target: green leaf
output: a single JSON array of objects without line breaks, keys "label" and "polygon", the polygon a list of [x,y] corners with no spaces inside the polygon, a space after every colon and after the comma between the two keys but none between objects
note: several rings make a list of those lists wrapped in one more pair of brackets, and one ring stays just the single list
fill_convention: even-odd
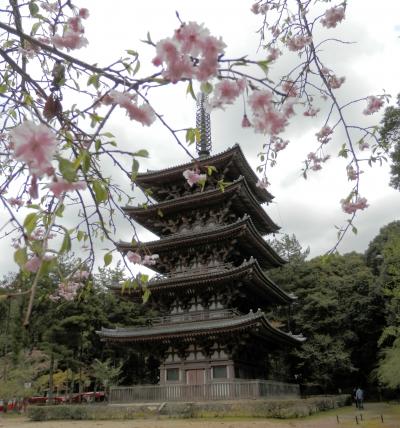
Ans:
[{"label": "green leaf", "polygon": [[264,74],[268,74],[268,61],[260,61],[256,63],[258,64],[256,65],[260,65],[258,66],[266,73]]},{"label": "green leaf", "polygon": [[83,150],[81,153],[81,164],[83,172],[87,173],[89,171],[90,167],[90,155],[88,151],[87,150]]},{"label": "green leaf", "polygon": [[149,156],[149,152],[147,150],[143,149],[140,150],[136,152],[132,153],[132,156],[148,158]]},{"label": "green leaf", "polygon": [[88,80],[87,83],[88,86],[93,85],[97,90],[100,86],[99,79],[100,79],[100,75],[96,73],[95,73],[91,75]]},{"label": "green leaf", "polygon": [[112,253],[109,252],[104,255],[104,262],[105,266],[111,265],[110,264],[112,261],[112,257],[113,259]]},{"label": "green leaf", "polygon": [[161,209],[158,209],[157,211],[157,215],[162,218],[163,216],[164,218],[164,215]]},{"label": "green leaf", "polygon": [[32,0],[29,4],[29,9],[30,15],[34,17],[38,14],[39,10],[39,8],[35,2],[33,1]]},{"label": "green leaf", "polygon": [[358,231],[356,227],[354,226],[352,226],[352,231],[356,236],[358,232]]},{"label": "green leaf", "polygon": [[98,152],[100,149],[102,145],[102,141],[100,139],[96,139],[95,144],[95,150]]},{"label": "green leaf", "polygon": [[34,36],[42,24],[41,22],[38,22],[34,23],[31,29],[30,35],[33,36]]},{"label": "green leaf", "polygon": [[1,84],[0,87],[0,94],[3,94],[7,92],[8,88],[9,87],[5,84]]},{"label": "green leaf", "polygon": [[138,56],[138,53],[136,51],[128,49],[128,50],[125,51],[130,55],[134,56]]},{"label": "green leaf", "polygon": [[67,252],[71,250],[71,238],[69,233],[66,229],[64,237],[60,250],[60,254],[66,253]]},{"label": "green leaf", "polygon": [[92,187],[95,194],[95,198],[97,203],[101,203],[107,200],[108,198],[108,191],[107,189],[102,182],[98,180],[98,181],[93,182]]},{"label": "green leaf", "polygon": [[63,213],[65,208],[64,204],[60,204],[56,211],[55,210],[55,215],[58,217],[63,217]]},{"label": "green leaf", "polygon": [[208,82],[202,82],[202,83],[200,87],[201,90],[204,94],[209,95],[212,91],[213,89],[213,85]]},{"label": "green leaf", "polygon": [[63,178],[70,182],[74,181],[76,177],[76,167],[73,162],[63,158],[59,158],[59,168]]},{"label": "green leaf", "polygon": [[147,288],[146,288],[143,293],[142,298],[143,303],[146,303],[148,300],[150,296],[150,294],[151,294],[149,289]]},{"label": "green leaf", "polygon": [[136,178],[138,173],[139,167],[139,161],[138,163],[137,159],[133,159],[132,162],[131,179],[133,181],[135,181]]},{"label": "green leaf", "polygon": [[186,92],[186,93],[191,95],[194,100],[197,101],[196,97],[194,93],[192,82],[193,81],[189,81],[188,86]]},{"label": "green leaf", "polygon": [[38,219],[38,214],[36,213],[31,213],[26,216],[26,217],[23,224],[26,230],[29,236],[36,227]]},{"label": "green leaf", "polygon": [[14,253],[14,261],[22,268],[25,264],[27,261],[27,249],[25,248],[18,248]]}]

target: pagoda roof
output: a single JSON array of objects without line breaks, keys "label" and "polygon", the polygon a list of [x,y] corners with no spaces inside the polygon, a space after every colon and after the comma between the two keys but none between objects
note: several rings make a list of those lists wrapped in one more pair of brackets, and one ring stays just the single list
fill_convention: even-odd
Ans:
[{"label": "pagoda roof", "polygon": [[[260,234],[249,216],[245,215],[242,219],[228,225],[221,226],[205,227],[183,233],[173,234],[158,240],[147,242],[142,244],[147,251],[153,254],[161,254],[187,247],[193,247],[206,245],[212,242],[223,241],[227,239],[234,239],[238,241],[247,254],[255,257],[258,261],[261,267],[267,269],[281,266],[287,262],[280,257],[264,239]],[[126,252],[133,249],[132,244],[128,242],[119,242],[117,246],[121,252]],[[158,267],[158,261],[152,268],[156,271],[160,271]]]},{"label": "pagoda roof", "polygon": [[[151,294],[174,293],[184,289],[184,290],[200,288],[203,291],[206,287],[215,288],[228,282],[237,281],[241,281],[251,288],[252,293],[261,301],[265,299],[278,304],[287,304],[293,302],[297,298],[292,294],[288,294],[279,287],[264,273],[256,259],[252,258],[248,261],[244,261],[240,266],[236,267],[223,265],[218,267],[210,268],[204,268],[200,270],[190,270],[177,274],[173,274],[163,277],[157,277],[149,281],[147,286]],[[122,292],[122,285],[116,284],[109,287],[116,292]],[[141,299],[142,290],[130,290],[133,296],[139,295]]]},{"label": "pagoda roof", "polygon": [[[239,145],[235,144],[234,146],[221,153],[202,159],[197,159],[194,161],[180,165],[156,171],[150,171],[138,174],[135,181],[138,186],[144,189],[156,186],[161,186],[165,183],[184,181],[182,174],[186,169],[199,168],[209,166],[213,166],[220,170],[224,168],[229,162],[230,173],[228,178],[233,180],[241,176],[245,177],[252,191],[260,203],[269,202],[273,199],[273,195],[266,190],[257,186],[258,178],[247,161]],[[157,194],[153,193],[152,198],[158,200]]]},{"label": "pagoda roof", "polygon": [[[280,229],[271,219],[260,205],[253,193],[245,177],[240,177],[235,181],[226,186],[223,192],[219,189],[214,189],[183,196],[179,198],[165,201],[152,205],[144,207],[139,207],[127,206],[123,208],[124,212],[140,224],[155,234],[161,234],[162,226],[153,223],[160,219],[160,211],[165,215],[180,213],[186,210],[196,209],[197,206],[206,207],[216,205],[221,203],[221,201],[232,199],[232,203],[242,215],[246,213],[250,215],[256,227],[262,234],[266,234],[276,232]],[[235,198],[236,195],[240,196]]]},{"label": "pagoda roof", "polygon": [[109,342],[128,342],[133,343],[166,342],[176,340],[185,340],[204,336],[210,338],[221,336],[227,334],[239,334],[243,332],[249,331],[260,337],[261,336],[264,340],[289,344],[299,344],[305,340],[304,336],[285,332],[272,326],[262,311],[259,310],[255,313],[251,311],[245,315],[236,315],[228,317],[214,319],[198,320],[175,322],[167,322],[145,327],[123,328],[109,329],[103,328],[97,332],[102,339]]}]

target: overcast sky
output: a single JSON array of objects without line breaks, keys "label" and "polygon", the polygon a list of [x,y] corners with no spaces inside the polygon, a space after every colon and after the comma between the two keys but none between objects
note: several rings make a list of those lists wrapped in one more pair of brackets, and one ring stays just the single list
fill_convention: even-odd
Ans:
[{"label": "overcast sky", "polygon": [[[154,56],[154,49],[140,42],[150,31],[153,41],[171,36],[178,23],[174,12],[178,10],[182,20],[204,23],[214,36],[221,36],[227,45],[226,56],[231,57],[247,54],[251,57],[263,58],[257,51],[259,38],[256,32],[261,19],[250,12],[252,1],[212,0],[193,1],[177,0],[145,2],[120,0],[106,1],[74,1],[76,5],[89,8],[91,16],[85,24],[89,46],[77,55],[89,62],[103,65],[113,62],[126,49],[134,49],[140,53],[143,73],[154,72],[154,67],[146,65]],[[335,244],[336,234],[335,225],[343,225],[347,217],[340,209],[340,199],[345,198],[351,189],[344,172],[345,163],[336,159],[329,161],[320,172],[311,174],[307,182],[301,176],[302,161],[308,153],[316,148],[315,133],[322,127],[324,118],[308,119],[299,114],[283,134],[291,141],[289,147],[280,154],[277,165],[268,175],[275,201],[265,208],[274,221],[280,225],[282,233],[295,234],[304,248],[310,246],[312,257],[326,252]],[[330,50],[328,46],[322,54],[328,66],[339,76],[346,76],[346,83],[337,93],[341,100],[351,100],[374,94],[381,94],[383,90],[395,96],[399,92],[400,2],[392,0],[382,0],[378,3],[364,0],[349,0],[346,20],[334,30],[326,30],[326,37],[337,37],[354,43]],[[370,169],[365,165],[360,194],[368,199],[370,207],[359,215],[356,221],[358,235],[349,234],[338,249],[342,253],[354,250],[363,252],[382,226],[400,217],[400,194],[389,187],[388,166]],[[188,161],[187,155],[174,142],[171,135],[159,124],[146,128],[127,120],[123,114],[117,114],[109,127],[121,144],[134,150],[145,148],[150,152],[150,159],[141,163],[141,170],[160,169]],[[239,143],[253,168],[257,166],[257,154],[265,140],[263,136],[240,126],[243,110],[242,100],[225,110],[212,113],[213,154]],[[192,99],[186,95],[186,84],[178,84],[150,94],[150,101],[157,111],[163,113],[170,124],[177,129],[195,125],[195,106]],[[0,274],[15,269],[11,251],[5,251],[0,264]],[[365,105],[351,112],[351,120],[371,124],[379,120],[380,115],[373,115],[368,123],[361,113]],[[127,240],[127,225],[121,224],[119,239]],[[282,58],[278,71],[285,70],[291,59]],[[142,230],[142,240],[154,239],[152,235]],[[339,133],[332,144],[340,148],[341,142]]]}]

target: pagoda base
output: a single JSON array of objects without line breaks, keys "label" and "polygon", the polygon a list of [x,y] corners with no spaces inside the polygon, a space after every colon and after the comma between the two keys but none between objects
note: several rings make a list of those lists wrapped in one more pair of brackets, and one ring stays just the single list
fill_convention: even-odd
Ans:
[{"label": "pagoda base", "polygon": [[199,384],[188,384],[138,385],[130,387],[111,387],[109,399],[111,403],[156,402],[181,401],[181,402],[196,401],[231,400],[256,399],[300,398],[300,390],[299,385],[268,380],[252,379],[235,379],[230,380],[216,381]]}]

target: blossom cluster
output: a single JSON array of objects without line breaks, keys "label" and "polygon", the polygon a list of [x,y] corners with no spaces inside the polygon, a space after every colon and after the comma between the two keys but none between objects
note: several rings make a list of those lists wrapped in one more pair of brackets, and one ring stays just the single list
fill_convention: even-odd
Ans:
[{"label": "blossom cluster", "polygon": [[288,37],[286,40],[286,44],[289,50],[292,51],[299,51],[301,50],[306,46],[312,43],[312,38],[311,36],[297,35],[298,36]]},{"label": "blossom cluster", "polygon": [[334,28],[340,22],[345,18],[345,8],[342,6],[336,6],[326,10],[326,11],[323,18],[321,20],[321,24],[327,28]]},{"label": "blossom cluster", "polygon": [[203,183],[205,182],[207,178],[206,174],[200,174],[200,171],[197,169],[193,170],[185,170],[182,174],[191,188],[194,184]]},{"label": "blossom cluster", "polygon": [[65,48],[69,51],[70,50],[78,49],[84,47],[88,44],[88,40],[83,36],[84,32],[84,28],[82,24],[82,19],[87,19],[89,16],[89,11],[85,8],[81,8],[78,15],[68,19],[66,28],[65,28],[62,36],[58,35],[52,36],[50,40],[56,48],[61,49]]},{"label": "blossom cluster", "polygon": [[325,125],[326,126],[323,126],[319,132],[315,134],[317,136],[317,140],[322,144],[326,144],[331,140],[331,136],[333,132],[333,131],[329,126]]},{"label": "blossom cluster", "polygon": [[73,182],[69,182],[62,179],[58,179],[57,181],[53,182],[48,186],[49,188],[58,199],[64,192],[68,192],[78,190],[85,190],[87,186],[85,182],[83,181]]},{"label": "blossom cluster", "polygon": [[84,287],[84,282],[89,278],[90,274],[89,272],[83,270],[75,273],[71,279],[60,283],[57,288],[53,294],[49,295],[49,299],[54,302],[58,302],[62,299],[68,301],[73,301],[82,287]]},{"label": "blossom cluster", "polygon": [[363,114],[368,115],[370,115],[380,110],[384,103],[383,99],[379,97],[373,96],[366,97],[368,102],[367,107],[363,110]]},{"label": "blossom cluster", "polygon": [[127,92],[122,92],[115,90],[111,90],[108,94],[102,97],[100,101],[105,105],[116,104],[125,109],[128,115],[131,120],[135,120],[139,122],[144,126],[149,126],[155,121],[156,117],[153,109],[147,104],[137,105],[137,97],[135,94],[131,94]]},{"label": "blossom cluster", "polygon": [[348,165],[346,168],[347,174],[349,180],[357,180],[362,172],[363,171],[358,171],[354,169],[352,165]]},{"label": "blossom cluster", "polygon": [[256,183],[256,186],[260,188],[265,190],[266,189],[267,189],[270,184],[267,179],[268,178],[264,177]]},{"label": "blossom cluster", "polygon": [[246,86],[246,82],[245,79],[239,79],[235,81],[223,80],[214,86],[213,97],[209,102],[210,108],[224,108],[224,105],[228,104],[232,104],[236,99],[244,90]]},{"label": "blossom cluster", "polygon": [[173,37],[164,39],[159,41],[156,46],[156,56],[153,60],[153,64],[156,66],[164,65],[163,77],[174,83],[182,79],[190,79],[194,78],[200,81],[206,81],[217,74],[218,66],[218,57],[223,53],[226,46],[222,39],[211,36],[209,30],[194,22],[189,22],[188,24],[184,24],[175,32]]},{"label": "blossom cluster", "polygon": [[289,141],[287,140],[283,140],[281,137],[273,136],[271,138],[272,149],[276,152],[278,152],[285,149],[289,143]]},{"label": "blossom cluster", "polygon": [[275,135],[283,131],[287,123],[288,119],[293,113],[293,105],[291,102],[287,102],[283,107],[282,111],[276,110],[273,101],[273,95],[271,91],[265,90],[255,90],[249,97],[248,101],[253,113],[252,123],[256,131],[266,134]]},{"label": "blossom cluster", "polygon": [[158,254],[146,255],[142,256],[136,252],[128,251],[127,256],[128,260],[132,263],[136,264],[140,264],[146,266],[151,266],[155,265],[157,260],[160,256]]},{"label": "blossom cluster", "polygon": [[319,157],[314,153],[312,152],[307,155],[307,161],[308,159],[310,169],[314,171],[317,171],[323,168],[321,164],[327,161],[330,157],[331,156],[327,155],[323,157]]},{"label": "blossom cluster", "polygon": [[57,141],[56,136],[50,128],[43,124],[36,124],[30,121],[26,121],[14,128],[10,133],[12,145],[14,152],[14,158],[19,161],[25,162],[27,165],[31,174],[40,177],[45,174],[50,175],[54,172],[51,162],[57,147]]},{"label": "blossom cluster", "polygon": [[341,202],[342,209],[345,213],[349,214],[353,214],[358,210],[363,210],[369,206],[367,202],[366,198],[357,196],[355,200],[354,201],[347,199],[343,199],[339,202]]}]

